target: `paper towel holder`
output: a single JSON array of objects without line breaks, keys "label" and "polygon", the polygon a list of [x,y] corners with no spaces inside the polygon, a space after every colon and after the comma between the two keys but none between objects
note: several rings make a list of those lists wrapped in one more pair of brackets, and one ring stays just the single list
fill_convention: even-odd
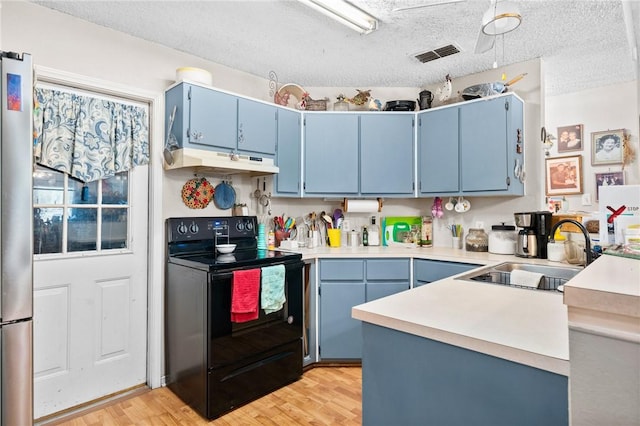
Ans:
[{"label": "paper towel holder", "polygon": [[354,212],[364,213],[375,212],[381,212],[383,205],[383,198],[377,198],[374,200],[367,200],[359,199],[350,201],[347,197],[343,199],[342,206],[345,213]]}]

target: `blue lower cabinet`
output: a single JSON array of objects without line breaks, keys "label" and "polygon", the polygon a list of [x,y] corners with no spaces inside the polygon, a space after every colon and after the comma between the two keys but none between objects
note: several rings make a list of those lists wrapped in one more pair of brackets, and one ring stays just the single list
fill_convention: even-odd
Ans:
[{"label": "blue lower cabinet", "polygon": [[362,352],[362,338],[361,321],[351,318],[351,310],[355,306],[409,289],[409,259],[321,259],[319,274],[319,343],[321,360],[360,360]]},{"label": "blue lower cabinet", "polygon": [[362,389],[363,426],[414,425],[481,426],[538,426],[542,425],[565,426],[569,425],[568,392],[568,377],[433,340],[363,322]]},{"label": "blue lower cabinet", "polygon": [[479,267],[482,265],[454,262],[429,260],[423,259],[414,259],[414,287],[416,287],[456,275]]},{"label": "blue lower cabinet", "polygon": [[330,282],[321,284],[320,303],[320,359],[361,359],[361,321],[351,318],[351,308],[365,302],[365,284],[361,282]]}]

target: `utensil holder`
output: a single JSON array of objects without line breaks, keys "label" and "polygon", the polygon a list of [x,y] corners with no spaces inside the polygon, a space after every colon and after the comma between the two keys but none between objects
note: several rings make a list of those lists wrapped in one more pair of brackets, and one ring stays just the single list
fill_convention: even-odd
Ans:
[{"label": "utensil holder", "polygon": [[329,239],[329,246],[332,247],[340,247],[341,245],[341,231],[340,229],[336,229],[330,228],[332,229],[327,229],[327,231]]}]

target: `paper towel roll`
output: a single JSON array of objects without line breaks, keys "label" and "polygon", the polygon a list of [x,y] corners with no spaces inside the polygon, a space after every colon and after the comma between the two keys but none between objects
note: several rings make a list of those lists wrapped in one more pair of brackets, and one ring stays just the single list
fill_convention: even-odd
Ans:
[{"label": "paper towel roll", "polygon": [[344,201],[344,211],[348,213],[363,213],[380,212],[382,207],[381,199],[373,200],[349,200],[345,198]]}]

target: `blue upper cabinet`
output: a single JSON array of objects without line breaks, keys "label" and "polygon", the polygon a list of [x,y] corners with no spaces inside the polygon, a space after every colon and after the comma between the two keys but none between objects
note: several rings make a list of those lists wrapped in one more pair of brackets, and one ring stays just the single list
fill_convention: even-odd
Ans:
[{"label": "blue upper cabinet", "polygon": [[277,114],[278,108],[272,105],[267,104],[242,98],[238,98],[238,143],[237,147],[239,152],[273,155],[275,155],[277,135]]},{"label": "blue upper cabinet", "polygon": [[304,193],[312,195],[357,195],[359,190],[359,134],[358,115],[339,113],[307,113],[305,118]]},{"label": "blue upper cabinet", "polygon": [[237,98],[231,95],[194,85],[185,84],[188,102],[185,107],[188,117],[185,139],[188,143],[182,146],[202,149],[208,148],[213,149],[220,148],[226,151],[234,150],[237,146]]},{"label": "blue upper cabinet", "polygon": [[181,82],[167,91],[165,95],[167,119],[174,106],[177,107],[173,132],[177,139],[181,148],[203,149],[224,152],[236,152],[254,156],[273,157],[275,153],[277,134],[277,106],[243,98],[209,88]]},{"label": "blue upper cabinet", "polygon": [[514,173],[515,166],[523,164],[523,102],[514,94],[479,100],[419,113],[418,149],[419,157],[420,195],[451,195],[455,194],[478,195],[524,195],[524,184]]},{"label": "blue upper cabinet", "polygon": [[375,114],[361,114],[360,119],[360,193],[364,196],[401,196],[410,197],[414,195],[414,128],[415,116],[412,112],[408,114],[396,113],[377,113]]},{"label": "blue upper cabinet", "polygon": [[301,171],[301,124],[302,116],[299,112],[282,108],[278,110],[277,133],[276,163],[280,171],[275,177],[275,194],[281,196],[297,196],[301,195],[301,187],[300,183]]},{"label": "blue upper cabinet", "polygon": [[422,112],[418,114],[418,158],[419,194],[427,196],[456,193],[460,190],[459,167],[459,124],[458,107]]}]

